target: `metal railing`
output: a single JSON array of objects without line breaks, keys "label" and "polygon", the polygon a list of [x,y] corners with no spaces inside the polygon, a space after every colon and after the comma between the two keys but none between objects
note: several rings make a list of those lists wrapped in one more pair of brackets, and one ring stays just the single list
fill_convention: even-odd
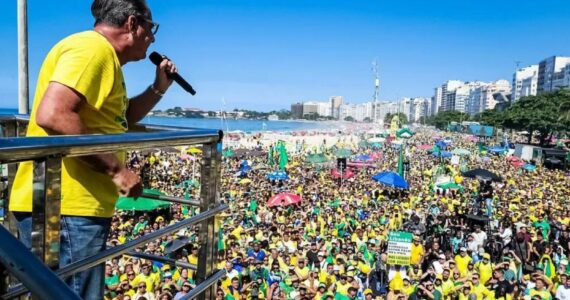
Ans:
[{"label": "metal railing", "polygon": [[[0,164],[8,164],[8,176],[2,181],[6,208],[8,207],[10,186],[17,170],[17,163],[24,161],[33,161],[32,230],[32,252],[13,237],[16,231],[12,218],[8,218],[0,228],[0,280],[0,298],[5,299],[12,299],[24,294],[28,291],[42,299],[80,299],[60,279],[103,263],[113,257],[124,254],[138,256],[142,258],[170,263],[178,266],[196,270],[195,278],[198,285],[186,296],[201,299],[215,299],[215,283],[225,274],[224,270],[216,271],[217,233],[215,215],[229,208],[219,202],[220,167],[221,155],[219,150],[223,134],[217,130],[193,129],[178,127],[152,126],[136,125],[136,130],[145,132],[108,135],[60,136],[40,137],[18,137],[23,135],[27,121],[27,116],[0,116],[0,126],[2,137],[0,141]],[[58,269],[59,261],[60,199],[61,166],[63,158],[122,151],[127,151],[156,148],[194,145],[199,144],[203,146],[203,156],[201,168],[201,179],[200,199],[183,199],[175,197],[144,194],[146,197],[200,207],[200,213],[189,218],[163,228]],[[136,248],[148,242],[188,227],[199,224],[200,230],[199,237],[201,244],[197,266],[163,257],[158,257],[132,251]],[[9,282],[7,274],[17,278],[20,283]]]}]

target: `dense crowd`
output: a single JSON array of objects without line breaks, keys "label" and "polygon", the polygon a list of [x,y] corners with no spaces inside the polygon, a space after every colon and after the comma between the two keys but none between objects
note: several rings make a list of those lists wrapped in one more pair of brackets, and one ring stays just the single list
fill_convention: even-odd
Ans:
[{"label": "dense crowd", "polygon": [[[419,132],[402,145],[385,142],[381,148],[370,148],[353,136],[334,145],[308,146],[302,144],[290,145],[286,180],[269,180],[266,175],[278,168],[277,158],[270,162],[267,156],[225,157],[222,165],[221,200],[231,206],[220,222],[222,240],[218,247],[219,268],[228,272],[217,286],[216,299],[328,299],[515,299],[570,299],[570,285],[567,253],[570,248],[570,211],[567,207],[570,186],[567,173],[538,166],[528,170],[512,164],[505,156],[487,153],[468,135],[446,134],[450,141],[446,150],[465,149],[469,152],[458,160],[435,155],[425,145],[434,145],[437,141],[431,132]],[[122,256],[107,263],[105,281],[108,299],[179,299],[195,286],[195,271],[129,256]],[[136,152],[131,154],[128,165],[141,172],[145,186],[178,197],[197,198],[200,190],[195,183],[199,178],[199,154],[161,151],[146,153]],[[116,211],[108,246],[115,246],[198,213],[191,207],[173,203],[169,208],[149,211]],[[200,244],[197,227],[188,229],[149,243],[138,251],[197,264]],[[334,164],[335,152],[340,148],[350,149],[353,154],[365,154],[377,159],[353,169],[354,177],[340,180],[331,177],[331,163],[309,163],[306,155],[323,151]],[[413,234],[410,263],[405,265],[388,264],[387,239],[390,231],[405,231]],[[410,185],[409,189],[399,189],[380,184],[371,177],[381,171],[398,169],[399,147],[404,147],[405,177]],[[265,204],[270,197],[283,192],[299,195],[302,202],[293,205],[269,207]],[[461,171],[482,167],[500,176],[503,180],[491,181],[487,178],[463,178]],[[436,180],[446,177],[455,184],[443,189]],[[171,250],[170,245],[181,238],[185,244]],[[242,172],[245,158],[251,170]],[[257,150],[269,150],[260,145]]]}]

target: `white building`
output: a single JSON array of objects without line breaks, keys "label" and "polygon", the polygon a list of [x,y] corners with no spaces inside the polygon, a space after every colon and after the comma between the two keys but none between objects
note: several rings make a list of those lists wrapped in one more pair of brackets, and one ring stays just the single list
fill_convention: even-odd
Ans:
[{"label": "white building", "polygon": [[565,71],[567,65],[570,64],[570,57],[554,56],[547,58],[539,63],[538,77],[537,86],[537,94],[554,91],[564,86],[565,78],[564,80],[565,75],[564,71]]},{"label": "white building", "polygon": [[339,117],[340,111],[340,107],[343,103],[343,97],[341,96],[333,96],[331,97],[330,97],[329,101],[331,109],[331,116],[336,119],[340,119]]},{"label": "white building", "polygon": [[435,101],[436,105],[437,105],[435,110],[432,107],[432,111],[435,111],[434,114],[436,114],[441,111],[454,110],[455,102],[455,97],[454,93],[456,89],[464,84],[464,82],[459,80],[450,80],[441,85],[440,89],[436,88]]},{"label": "white building", "polygon": [[408,117],[409,122],[419,122],[422,117],[425,117],[430,116],[431,108],[431,99],[422,97],[415,97],[417,98],[412,98],[412,106],[410,110],[410,114]]},{"label": "white building", "polygon": [[442,107],[443,99],[443,90],[442,86],[440,86],[435,88],[435,93],[431,100],[431,115],[435,115],[439,112]]},{"label": "white building", "polygon": [[529,96],[537,94],[537,87],[538,77],[539,65],[533,65],[520,69],[515,72],[513,76],[512,91],[512,97],[513,101],[518,101],[522,97]]},{"label": "white building", "polygon": [[322,117],[327,117],[332,116],[331,111],[332,107],[331,107],[330,103],[326,102],[318,102],[317,105],[317,113]]},{"label": "white building", "polygon": [[470,91],[469,96],[465,105],[465,111],[471,115],[477,114],[489,109],[493,109],[497,103],[494,96],[497,93],[501,93],[505,96],[511,93],[511,87],[510,83],[506,80],[499,80],[489,83],[485,83],[473,84],[474,88]]}]

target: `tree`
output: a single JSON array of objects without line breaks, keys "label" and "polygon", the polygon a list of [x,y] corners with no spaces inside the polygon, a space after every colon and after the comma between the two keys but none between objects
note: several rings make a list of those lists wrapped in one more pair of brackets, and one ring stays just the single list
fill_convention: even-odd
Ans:
[{"label": "tree", "polygon": [[485,125],[489,125],[491,126],[498,127],[502,126],[504,121],[505,121],[505,116],[504,112],[499,111],[495,109],[491,109],[493,110],[486,110],[473,116],[471,120],[474,121],[478,122]]},{"label": "tree", "polygon": [[532,135],[534,131],[539,131],[539,141],[540,145],[545,145],[548,137],[556,132],[564,132],[568,130],[570,123],[566,118],[560,118],[569,112],[564,110],[570,107],[567,103],[570,102],[570,93],[566,90],[559,90],[559,91],[532,96],[523,97],[509,108],[505,110],[504,125],[507,128],[517,130],[524,130],[530,133],[528,142],[532,142]]},{"label": "tree", "polygon": [[372,121],[370,117],[365,117],[367,118],[364,118],[363,122],[367,123],[371,123]]},{"label": "tree", "polygon": [[348,116],[344,118],[344,121],[353,122],[355,121],[353,117],[352,116]]},{"label": "tree", "polygon": [[400,112],[396,113],[387,113],[384,118],[384,124],[387,125],[391,124],[392,120],[395,115],[398,115],[400,124],[407,124],[408,122],[407,116],[403,113]]},{"label": "tree", "polygon": [[446,129],[448,125],[452,122],[456,122],[460,123],[463,121],[468,121],[469,119],[469,115],[465,113],[457,111],[442,111],[444,112],[440,112],[431,120],[430,121],[431,125],[435,126],[437,128],[442,130]]}]

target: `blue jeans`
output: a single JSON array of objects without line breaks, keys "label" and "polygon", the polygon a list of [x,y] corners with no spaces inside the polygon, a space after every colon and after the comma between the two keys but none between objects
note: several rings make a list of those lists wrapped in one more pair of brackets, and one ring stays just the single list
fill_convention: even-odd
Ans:
[{"label": "blue jeans", "polygon": [[[62,216],[60,222],[61,226],[60,237],[60,268],[74,262],[93,255],[105,250],[106,246],[106,241],[110,230],[111,218],[68,216]],[[80,296],[84,299],[103,299],[104,291],[104,264],[101,264],[88,270],[76,273],[68,278],[65,278],[65,282]],[[31,249],[31,242],[32,220],[31,213],[13,212],[17,222],[20,241],[27,247]]]}]

